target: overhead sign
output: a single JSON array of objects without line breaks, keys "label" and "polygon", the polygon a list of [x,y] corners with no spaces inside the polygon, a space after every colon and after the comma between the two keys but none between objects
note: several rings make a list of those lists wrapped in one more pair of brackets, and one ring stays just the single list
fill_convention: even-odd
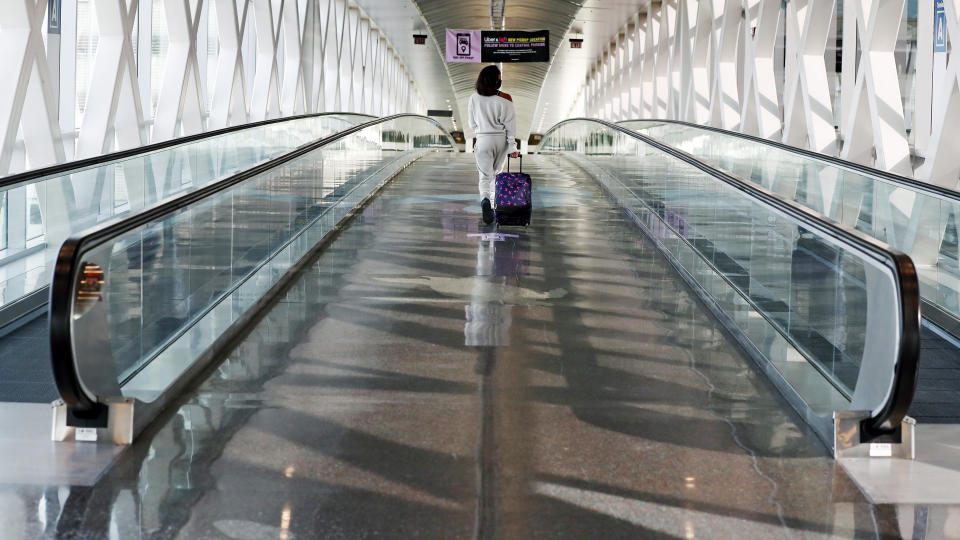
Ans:
[{"label": "overhead sign", "polygon": [[516,31],[505,30],[501,31],[482,31],[483,46],[481,56],[481,62],[549,62],[549,30],[527,31]]},{"label": "overhead sign", "polygon": [[48,0],[48,34],[61,34],[61,0]]},{"label": "overhead sign", "polygon": [[947,23],[943,0],[936,0],[934,6],[935,10],[934,17],[934,52],[947,52]]},{"label": "overhead sign", "polygon": [[446,62],[480,62],[481,30],[466,30],[446,29]]},{"label": "overhead sign", "polygon": [[487,63],[508,62],[549,62],[549,30],[527,31],[464,30],[446,29],[446,62],[483,62]]}]

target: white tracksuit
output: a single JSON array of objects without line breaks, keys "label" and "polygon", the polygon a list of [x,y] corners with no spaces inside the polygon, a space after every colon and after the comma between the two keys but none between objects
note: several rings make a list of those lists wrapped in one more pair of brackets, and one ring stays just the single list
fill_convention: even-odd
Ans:
[{"label": "white tracksuit", "polygon": [[495,200],[494,196],[496,175],[503,167],[507,155],[517,151],[515,139],[516,135],[516,120],[513,102],[497,95],[491,96],[482,96],[475,93],[470,97],[468,105],[468,121],[477,138],[474,152],[479,174],[479,192],[482,198],[488,198],[492,204]]}]

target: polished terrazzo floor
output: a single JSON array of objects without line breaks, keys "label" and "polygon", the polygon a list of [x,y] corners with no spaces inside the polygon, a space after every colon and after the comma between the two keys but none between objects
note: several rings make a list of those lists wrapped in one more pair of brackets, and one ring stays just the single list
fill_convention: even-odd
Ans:
[{"label": "polished terrazzo floor", "polygon": [[0,486],[0,516],[4,538],[298,539],[319,538],[946,538],[960,530],[956,508],[871,505],[701,308],[659,256],[576,168],[554,158],[530,156],[525,165],[535,178],[535,216],[529,229],[504,229],[502,240],[483,238],[474,195],[473,156],[435,154],[410,166],[326,249],[238,347],[168,414],[158,420],[93,487],[47,486]]}]

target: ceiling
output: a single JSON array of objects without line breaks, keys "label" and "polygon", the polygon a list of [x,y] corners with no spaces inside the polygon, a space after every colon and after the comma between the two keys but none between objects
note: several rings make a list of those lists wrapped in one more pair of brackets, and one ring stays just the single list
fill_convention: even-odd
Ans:
[{"label": "ceiling", "polygon": [[[504,23],[506,29],[523,30],[546,29],[550,31],[551,58],[560,46],[561,40],[585,0],[505,0]],[[491,0],[409,0],[418,7],[440,52],[445,53],[445,29],[491,29]],[[517,116],[518,136],[525,140],[528,135],[538,97],[550,65],[546,63],[514,63],[503,65],[503,90],[513,95]],[[447,63],[447,68],[456,99],[457,118],[465,118],[468,99],[473,93],[477,76],[484,63]],[[468,132],[467,137],[473,136]]]},{"label": "ceiling", "polygon": [[[412,35],[427,33],[427,28],[416,6],[409,0],[353,0],[366,13],[373,23],[389,41],[406,67],[426,103],[428,109],[454,110],[456,101],[442,54],[438,49],[435,40],[428,39],[425,45],[414,45]],[[459,118],[441,118],[435,118],[449,130],[454,130],[453,121],[459,125]]]},{"label": "ceiling", "polygon": [[531,127],[533,132],[541,133],[556,123],[567,118],[587,75],[606,45],[614,41],[620,32],[624,31],[628,23],[651,0],[586,0],[582,8],[575,18],[570,28],[570,33],[584,39],[582,49],[571,49],[564,38],[564,46],[551,57],[551,67],[543,86],[544,90],[536,106]]},{"label": "ceiling", "polygon": [[[515,30],[547,29],[550,33],[550,63],[511,63],[503,65],[503,90],[513,96],[517,114],[518,136],[525,140],[531,131],[538,132],[565,118],[591,66],[603,49],[624,27],[627,21],[651,0],[355,0],[389,40],[406,66],[430,109],[450,109],[455,117],[442,120],[446,127],[464,129],[468,138],[472,135],[463,123],[469,98],[473,93],[477,75],[484,63],[445,63],[445,29],[491,29],[491,1],[498,6],[504,4],[504,28]],[[585,39],[581,50],[570,49],[567,42],[568,30]],[[431,37],[424,46],[413,45],[413,33],[425,33]]]}]

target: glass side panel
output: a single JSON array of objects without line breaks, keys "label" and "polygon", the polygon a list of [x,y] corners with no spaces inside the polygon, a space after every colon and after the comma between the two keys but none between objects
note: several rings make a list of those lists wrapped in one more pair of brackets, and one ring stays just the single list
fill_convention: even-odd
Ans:
[{"label": "glass side panel", "polygon": [[[243,182],[216,193],[188,207],[110,239],[82,254],[83,264],[103,277],[95,289],[102,300],[91,304],[84,301],[87,270],[79,272],[73,319],[74,351],[81,374],[104,369],[104,361],[125,395],[149,402],[161,395],[231,324],[267,292],[270,287],[381,182],[429,149],[452,150],[451,140],[436,125],[420,117],[405,117],[361,130]],[[97,396],[111,395],[109,389],[96,389]]]},{"label": "glass side panel", "polygon": [[620,124],[641,132],[689,153],[713,166],[765,187],[848,226],[853,227],[909,255],[916,265],[919,276],[922,298],[960,320],[960,262],[957,257],[955,228],[951,228],[953,216],[960,215],[960,198],[949,199],[936,194],[903,186],[888,180],[759,142],[691,126],[654,121],[631,121]]},{"label": "glass side panel", "polygon": [[[765,357],[769,359],[808,403],[819,404],[824,414],[847,407],[857,393],[862,370],[882,350],[890,362],[899,340],[898,291],[892,270],[886,262],[853,249],[818,230],[805,227],[799,220],[688,164],[633,137],[597,123],[574,121],[562,124],[545,137],[540,151],[562,152],[598,178],[607,188],[717,301]],[[717,276],[727,285],[719,287]]]},{"label": "glass side panel", "polygon": [[0,250],[7,250],[7,230],[8,226],[7,221],[7,193],[0,193]]},{"label": "glass side panel", "polygon": [[[137,212],[152,205],[229,176],[302,145],[371,119],[367,116],[344,114],[298,119],[245,129],[56,175],[44,177],[0,191],[4,204],[2,219],[4,256],[0,260],[0,289],[5,291],[0,300],[0,308],[46,285],[51,277],[53,261],[63,241],[70,235],[107,220]],[[22,256],[34,257],[38,248],[44,253],[39,263],[23,264]]]},{"label": "glass side panel", "polygon": [[39,199],[35,185],[28,185],[26,188],[26,195],[27,213],[26,240],[29,241],[39,238],[43,233],[43,229],[42,218]]}]

